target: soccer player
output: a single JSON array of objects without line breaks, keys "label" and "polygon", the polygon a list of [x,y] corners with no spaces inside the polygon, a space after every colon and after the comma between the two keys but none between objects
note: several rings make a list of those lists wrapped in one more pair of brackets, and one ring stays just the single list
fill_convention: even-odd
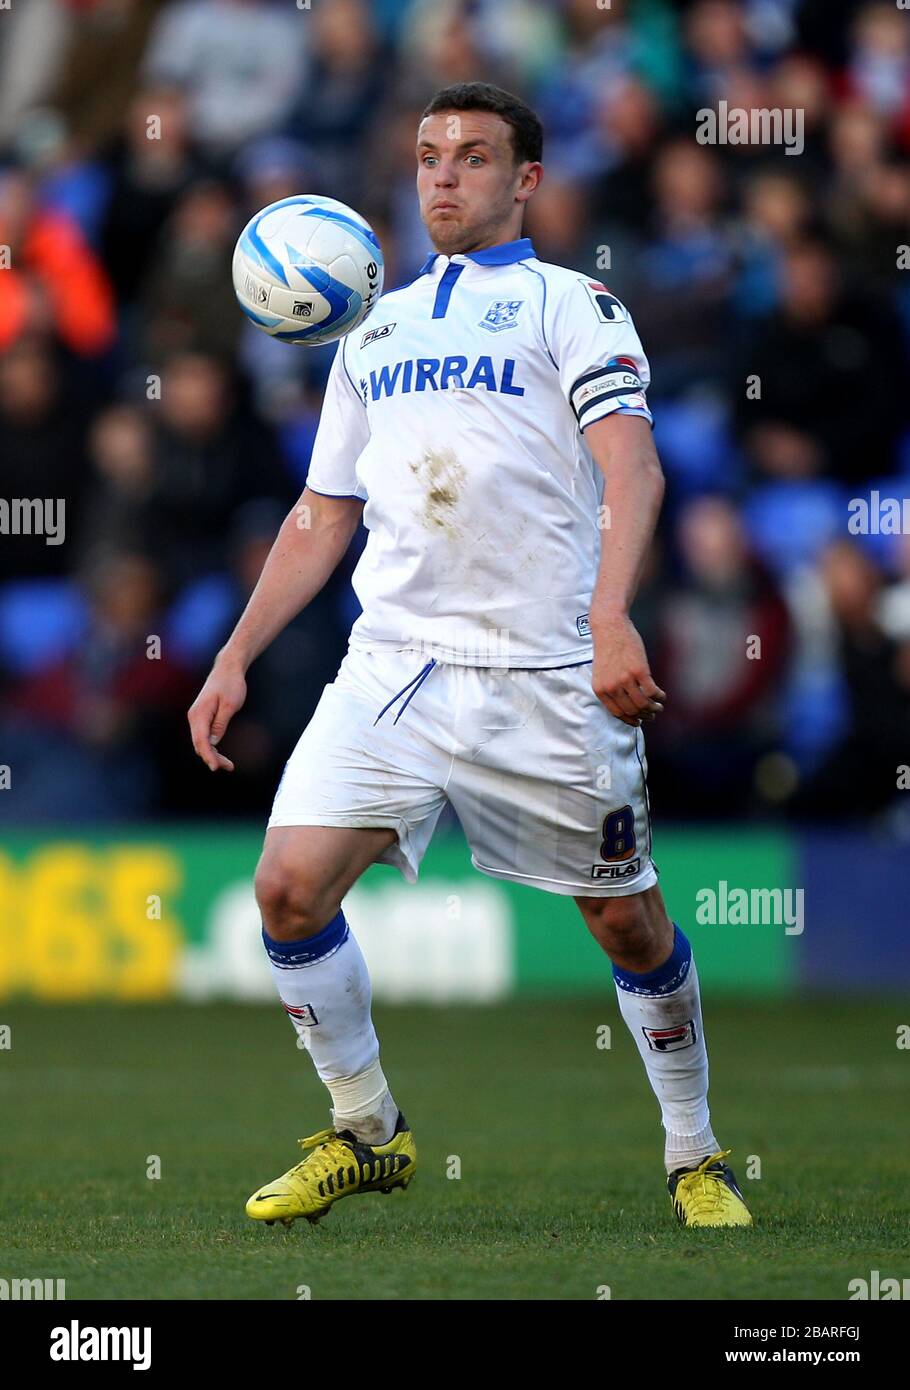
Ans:
[{"label": "soccer player", "polygon": [[522,101],[491,85],[471,82],[441,90],[422,113],[417,140],[417,189],[421,214],[435,250],[411,284],[383,296],[365,324],[341,342],[334,357],[305,491],[280,531],[249,603],[189,713],[195,750],[211,770],[233,768],[219,746],[245,695],[245,669],[318,591],[342,558],[362,517],[369,536],[353,580],[363,611],[352,630],[348,652],[291,755],[276,795],[255,880],[265,943],[282,1003],[331,1096],[333,1125],[300,1142],[309,1155],[250,1196],[247,1213],[265,1221],[317,1220],[346,1195],[408,1186],[416,1167],[415,1141],[382,1071],[366,964],[341,908],[346,892],[373,862],[393,864],[412,883],[446,801],[454,807],[481,872],[575,898],[584,921],[612,962],[619,1003],[661,1108],[669,1192],[679,1221],[692,1226],[747,1225],[752,1220],[711,1126],[707,1101],[708,1068],[695,963],[684,932],[668,919],[652,863],[642,725],[660,713],[666,696],[655,682],[629,611],[663,496],[662,473],[652,441],[647,361],[628,313],[603,284],[578,271],[542,263],[521,231],[524,208],[542,178],[541,122]]}]

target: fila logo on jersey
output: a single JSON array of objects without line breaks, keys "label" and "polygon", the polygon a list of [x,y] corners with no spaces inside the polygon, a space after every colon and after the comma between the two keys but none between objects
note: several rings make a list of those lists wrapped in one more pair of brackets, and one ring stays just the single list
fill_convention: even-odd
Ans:
[{"label": "fila logo on jersey", "polygon": [[360,347],[363,348],[373,342],[390,335],[396,326],[396,322],[392,322],[372,329],[365,333],[361,340]]},{"label": "fila logo on jersey", "polygon": [[684,1023],[670,1028],[658,1029],[643,1027],[642,1029],[651,1050],[666,1052],[678,1050],[693,1045],[696,1041],[697,1036],[693,1019]]},{"label": "fila logo on jersey", "polygon": [[608,290],[606,286],[599,282],[592,282],[581,278],[579,282],[583,285],[600,320],[608,323],[627,322],[627,316],[624,307]]},{"label": "fila logo on jersey", "polygon": [[[450,356],[443,359],[427,358],[400,361],[391,366],[387,365],[369,373],[369,390],[374,401],[386,396],[431,390],[446,390],[453,386],[465,389],[483,388],[506,395],[524,396],[524,388],[514,384],[516,360],[504,358],[499,374],[491,356],[479,356],[472,367],[465,356]],[[366,383],[362,378],[362,385],[366,399]]]},{"label": "fila logo on jersey", "polygon": [[491,332],[497,332],[516,327],[518,311],[525,301],[494,301],[489,307],[479,326]]},{"label": "fila logo on jersey", "polygon": [[303,1026],[310,1026],[318,1024],[318,1020],[311,1005],[293,1006],[286,1003],[282,1000],[283,1007],[289,1016],[294,1022]]}]

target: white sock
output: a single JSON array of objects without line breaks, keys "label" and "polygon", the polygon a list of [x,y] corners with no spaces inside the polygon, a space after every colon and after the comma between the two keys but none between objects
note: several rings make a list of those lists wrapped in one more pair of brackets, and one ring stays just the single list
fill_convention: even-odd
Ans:
[{"label": "white sock", "polygon": [[675,1168],[693,1166],[720,1148],[711,1128],[707,1099],[708,1085],[708,1062],[704,1036],[697,973],[688,940],[674,923],[674,946],[669,960],[655,970],[641,975],[613,966],[620,1011],[638,1047],[653,1090],[659,1102],[665,1134],[665,1165],[669,1174]]},{"label": "white sock", "polygon": [[371,987],[364,957],[341,911],[316,935],[294,942],[275,941],[263,928],[262,936],[283,1006],[334,1101],[333,1123],[369,1143],[381,1143],[391,1139],[398,1113],[379,1065],[379,1043],[371,1018]]}]

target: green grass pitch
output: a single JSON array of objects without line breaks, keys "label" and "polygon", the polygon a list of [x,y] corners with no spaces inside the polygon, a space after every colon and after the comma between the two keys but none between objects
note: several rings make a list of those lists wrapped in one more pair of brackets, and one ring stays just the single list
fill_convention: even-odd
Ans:
[{"label": "green grass pitch", "polygon": [[[658,1111],[612,997],[600,1004],[555,998],[476,1008],[375,1008],[385,1073],[416,1134],[420,1165],[410,1190],[342,1200],[319,1225],[266,1228],[243,1214],[248,1194],[300,1158],[295,1140],[330,1123],[326,1094],[278,1006],[0,1007],[0,1022],[11,1025],[12,1047],[0,1052],[3,1125],[0,1200],[0,1276],[66,1279],[66,1298],[113,1299],[331,1299],[597,1299],[608,1285],[612,1299],[847,1299],[850,1278],[907,1275],[906,1122],[910,1059],[894,1042],[907,1010],[899,1003],[706,1003],[713,1121],[755,1216],[751,1231],[688,1232],[676,1226],[665,1187]],[[597,1048],[597,1028],[612,1026],[612,1048]],[[761,1178],[748,1180],[749,1155],[761,1160]],[[146,1177],[151,1155],[160,1157],[161,1179]]]}]

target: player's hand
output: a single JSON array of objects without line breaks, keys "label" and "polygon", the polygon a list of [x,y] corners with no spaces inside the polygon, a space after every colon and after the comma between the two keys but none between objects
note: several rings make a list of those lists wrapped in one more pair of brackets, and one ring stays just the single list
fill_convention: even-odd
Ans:
[{"label": "player's hand", "polygon": [[187,713],[195,752],[212,771],[223,770],[234,771],[234,763],[218,751],[216,746],[224,735],[233,716],[242,706],[246,698],[247,688],[242,670],[238,667],[216,662],[202,689]]},{"label": "player's hand", "polygon": [[595,693],[611,714],[635,728],[653,719],[663,710],[666,696],[653,680],[642,640],[630,619],[623,615],[618,615],[594,631],[594,655],[592,685]]}]

